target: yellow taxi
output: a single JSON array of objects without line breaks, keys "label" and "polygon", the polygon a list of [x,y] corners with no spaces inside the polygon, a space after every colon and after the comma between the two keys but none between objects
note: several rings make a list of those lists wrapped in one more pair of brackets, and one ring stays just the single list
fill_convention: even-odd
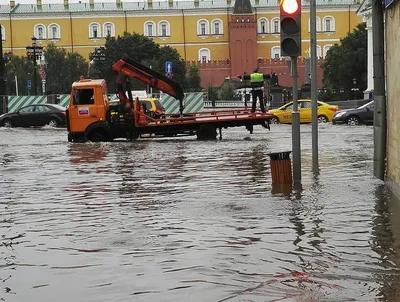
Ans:
[{"label": "yellow taxi", "polygon": [[[282,123],[292,123],[293,101],[284,105],[277,109],[272,109],[267,112],[272,113],[275,117],[270,120],[270,122],[275,124]],[[336,105],[332,105],[325,103],[321,101],[317,101],[318,105],[318,109],[317,113],[318,117],[318,122],[324,123],[332,121],[333,115],[340,108]],[[312,120],[312,109],[311,100],[305,99],[299,99],[298,102],[298,107],[300,115],[300,123],[310,123]]]}]

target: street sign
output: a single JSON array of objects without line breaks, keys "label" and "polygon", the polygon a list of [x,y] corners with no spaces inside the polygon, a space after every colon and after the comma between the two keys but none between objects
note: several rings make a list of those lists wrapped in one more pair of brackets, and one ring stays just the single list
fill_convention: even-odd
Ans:
[{"label": "street sign", "polygon": [[172,62],[168,61],[166,61],[165,64],[165,72],[168,73],[172,73]]},{"label": "street sign", "polygon": [[46,78],[46,72],[42,69],[40,69],[40,75],[42,80],[45,80]]},{"label": "street sign", "polygon": [[27,88],[30,89],[31,89],[31,80],[27,80]]}]

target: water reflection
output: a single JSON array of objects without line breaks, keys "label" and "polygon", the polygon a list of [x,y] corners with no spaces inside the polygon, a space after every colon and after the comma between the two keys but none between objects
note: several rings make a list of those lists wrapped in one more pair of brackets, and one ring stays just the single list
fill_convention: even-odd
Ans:
[{"label": "water reflection", "polygon": [[381,266],[385,268],[385,271],[379,272],[375,272],[376,281],[381,285],[378,296],[384,301],[398,301],[400,296],[400,273],[399,269],[400,265],[400,220],[396,218],[400,217],[400,200],[390,192],[386,186],[382,184],[375,187],[375,207],[376,215],[373,221],[371,245],[372,249],[379,255],[379,261]]},{"label": "water reflection", "polygon": [[102,161],[106,157],[107,153],[103,145],[99,144],[82,143],[82,144],[79,143],[69,144],[68,151],[68,155],[69,153],[71,163],[75,164],[86,163],[93,163]]}]

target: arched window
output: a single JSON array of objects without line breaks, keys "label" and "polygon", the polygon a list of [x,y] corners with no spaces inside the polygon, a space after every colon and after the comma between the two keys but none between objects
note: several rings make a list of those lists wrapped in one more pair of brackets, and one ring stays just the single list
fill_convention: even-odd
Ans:
[{"label": "arched window", "polygon": [[269,29],[268,19],[264,18],[260,18],[258,21],[258,33],[261,34],[265,34],[269,32],[268,27]]},{"label": "arched window", "polygon": [[148,21],[144,23],[144,35],[149,37],[153,37],[157,36],[156,30],[156,26],[155,22],[152,21]]},{"label": "arched window", "polygon": [[[318,17],[316,17],[316,30],[317,32],[321,32],[321,19]],[[308,20],[308,29],[309,33],[311,31],[310,22],[310,17]]]},{"label": "arched window", "polygon": [[273,18],[271,21],[271,33],[275,34],[280,33],[280,19],[278,18]]},{"label": "arched window", "polygon": [[218,19],[214,19],[211,24],[211,33],[214,35],[223,35],[223,24],[222,20]]},{"label": "arched window", "polygon": [[323,58],[325,58],[329,49],[333,46],[329,44],[330,45],[325,45],[323,48]]},{"label": "arched window", "polygon": [[54,23],[53,23],[48,26],[48,38],[51,39],[60,39],[60,26],[58,24]]},{"label": "arched window", "polygon": [[199,20],[197,24],[197,34],[200,36],[204,36],[209,34],[209,24],[208,20],[202,19],[203,20]]},{"label": "arched window", "polygon": [[89,24],[89,38],[94,39],[96,39],[101,38],[101,28],[99,23],[94,22]]},{"label": "arched window", "polygon": [[166,37],[170,36],[170,23],[167,21],[163,20],[158,23],[158,36],[162,37]]},{"label": "arched window", "polygon": [[279,46],[275,46],[271,48],[271,58],[274,59],[280,59],[281,57],[281,50]]},{"label": "arched window", "polygon": [[7,40],[6,39],[6,33],[5,29],[3,25],[1,25],[2,40],[3,41]]},{"label": "arched window", "polygon": [[210,61],[211,59],[210,50],[207,48],[201,48],[198,52],[198,57],[199,61],[204,62]]},{"label": "arched window", "polygon": [[334,18],[330,16],[327,16],[323,18],[323,31],[326,32],[335,32],[335,20]]},{"label": "arched window", "polygon": [[47,38],[46,33],[46,27],[42,24],[38,24],[34,26],[34,35],[37,39],[42,40]]},{"label": "arched window", "polygon": [[109,37],[107,36],[114,37],[115,37],[115,25],[111,22],[107,22],[103,24],[103,37]]}]

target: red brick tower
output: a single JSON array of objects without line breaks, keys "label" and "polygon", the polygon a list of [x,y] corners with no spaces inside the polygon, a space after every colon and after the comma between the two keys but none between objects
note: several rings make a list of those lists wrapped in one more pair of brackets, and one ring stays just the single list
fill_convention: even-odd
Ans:
[{"label": "red brick tower", "polygon": [[257,65],[257,22],[253,13],[250,0],[236,0],[233,13],[229,25],[230,47],[231,71],[231,76],[235,76],[242,75],[244,72],[251,73]]}]

